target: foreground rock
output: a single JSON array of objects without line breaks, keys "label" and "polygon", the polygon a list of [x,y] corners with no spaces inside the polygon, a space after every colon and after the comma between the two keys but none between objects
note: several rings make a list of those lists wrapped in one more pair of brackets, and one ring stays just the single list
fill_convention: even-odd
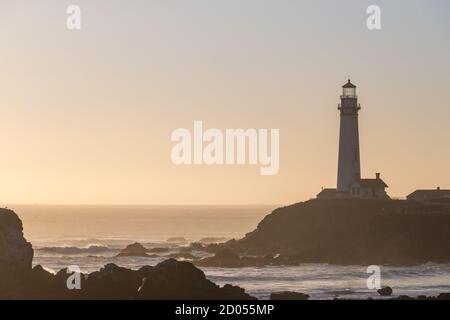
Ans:
[{"label": "foreground rock", "polygon": [[393,291],[391,287],[385,287],[376,291],[382,296],[391,296],[393,292]]},{"label": "foreground rock", "polygon": [[271,294],[270,296],[270,300],[307,300],[311,297],[308,295],[303,293],[295,292],[289,292],[285,291],[287,292],[276,292]]},{"label": "foreground rock", "polygon": [[[170,258],[154,267],[146,266],[138,270],[131,270],[112,264],[107,265],[99,271],[86,275],[79,275],[81,289],[70,290],[67,284],[76,284],[73,273],[69,273],[64,269],[55,274],[50,273],[40,266],[32,268],[33,250],[31,244],[24,239],[22,228],[22,222],[12,210],[0,209],[0,299],[37,299],[54,300],[77,299],[89,300],[112,299],[166,299],[177,300],[181,299],[192,300],[200,299],[211,300],[221,299],[238,300],[254,299],[239,287],[228,285],[221,287],[206,279],[205,274],[189,262],[180,262]],[[136,243],[128,246],[121,252],[122,256],[138,255],[143,257],[148,250],[140,244]]]},{"label": "foreground rock", "polygon": [[337,199],[335,200],[313,200],[277,209],[260,222],[256,230],[246,235],[242,240],[225,243],[220,249],[228,248],[242,255],[257,255],[261,256],[281,254],[290,260],[305,263],[359,264],[363,265],[380,264],[412,265],[430,262],[443,263],[450,263],[450,203],[425,203],[402,200],[355,200]]},{"label": "foreground rock", "polygon": [[26,241],[23,235],[23,228],[21,220],[18,217],[13,211],[6,209],[0,209],[0,293],[15,287],[27,276],[32,267],[33,251],[31,244]]},{"label": "foreground rock", "polygon": [[246,300],[254,298],[245,293],[245,290],[236,286],[226,285],[221,288],[207,279],[204,273],[188,262],[177,262],[176,260],[170,259],[161,263],[151,270],[146,275],[146,279],[141,289],[138,293],[137,298],[140,299],[199,299],[214,300],[218,299],[233,300]]},{"label": "foreground rock", "polygon": [[218,300],[222,299],[237,300],[253,300],[254,298],[244,292],[245,290],[235,286],[227,285],[220,287],[207,279],[204,273],[188,262],[179,262],[173,259],[169,259],[153,267],[146,266],[136,271],[120,267],[114,264],[109,264],[97,272],[81,276],[81,290],[68,290],[67,281],[70,276],[65,269],[55,275],[48,272],[39,266],[34,267],[28,277],[26,282],[5,294],[0,298],[7,299],[34,299],[57,300],[63,299],[100,300],[127,300],[131,299],[146,300],[199,300]]},{"label": "foreground rock", "polygon": [[442,293],[437,296],[424,296],[424,295],[416,297],[412,297],[405,295],[401,295],[397,297],[390,299],[391,300],[430,300],[435,301],[433,300],[446,301],[450,301],[450,293]]}]

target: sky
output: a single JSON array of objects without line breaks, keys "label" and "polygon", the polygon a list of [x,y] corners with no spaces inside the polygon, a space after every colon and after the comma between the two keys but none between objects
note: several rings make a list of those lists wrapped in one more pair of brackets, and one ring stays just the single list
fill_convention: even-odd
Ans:
[{"label": "sky", "polygon": [[[362,109],[360,115],[361,168],[363,177],[372,177],[378,171],[389,186],[388,193],[394,197],[403,197],[418,188],[450,188],[450,40],[450,3],[445,0],[372,0],[316,1],[272,0],[70,0],[0,0],[0,141],[2,148],[0,159],[0,204],[290,204],[314,197],[322,187],[336,187],[339,117],[337,106],[342,85],[350,78],[356,85]],[[249,128],[280,129],[280,166],[278,175],[260,176],[258,166],[175,166],[171,160],[171,133],[178,128],[193,129],[194,120],[202,120],[206,128]],[[366,8],[373,3],[381,7],[382,30],[371,31],[366,28]],[[66,29],[67,7],[73,3],[81,7],[82,27],[78,32]]]}]

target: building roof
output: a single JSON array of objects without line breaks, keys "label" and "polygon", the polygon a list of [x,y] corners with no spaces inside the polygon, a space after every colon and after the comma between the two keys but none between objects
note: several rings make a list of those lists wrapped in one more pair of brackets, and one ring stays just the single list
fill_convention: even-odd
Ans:
[{"label": "building roof", "polygon": [[348,79],[348,82],[342,87],[345,88],[356,88],[356,86],[352,84],[350,79]]},{"label": "building roof", "polygon": [[388,188],[388,186],[382,179],[378,178],[379,179],[359,179],[354,182],[355,183],[359,183],[362,187],[376,189],[384,188]]},{"label": "building roof", "polygon": [[430,190],[417,190],[412,193],[406,197],[408,198],[412,197],[413,198],[437,198],[446,197],[450,196],[450,191],[448,188],[447,190],[443,189],[434,189]]}]

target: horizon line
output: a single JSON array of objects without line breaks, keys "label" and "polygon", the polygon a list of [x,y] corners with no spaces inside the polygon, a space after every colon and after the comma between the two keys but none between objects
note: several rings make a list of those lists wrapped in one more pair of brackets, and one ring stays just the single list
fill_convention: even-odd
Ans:
[{"label": "horizon line", "polygon": [[[2,203],[0,206],[2,208],[9,208],[13,206],[115,206],[119,207],[124,206],[122,207],[129,206],[149,206],[160,207],[164,206],[168,207],[172,206],[173,207],[189,207],[187,206],[196,207],[208,207],[221,206],[223,207],[230,206],[228,207],[235,206],[286,206],[286,204],[254,204],[250,203],[244,204],[187,204],[150,204],[146,203],[140,204],[114,203],[110,204],[104,203],[95,203],[91,204],[87,203],[82,203],[78,204],[74,203],[12,203],[8,204]],[[303,202],[302,200],[298,202]]]}]

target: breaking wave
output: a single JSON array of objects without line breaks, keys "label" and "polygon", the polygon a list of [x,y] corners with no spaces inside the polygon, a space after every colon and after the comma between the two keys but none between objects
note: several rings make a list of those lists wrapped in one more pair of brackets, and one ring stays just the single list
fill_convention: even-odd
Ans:
[{"label": "breaking wave", "polygon": [[81,247],[71,246],[49,247],[44,247],[37,250],[42,251],[49,253],[68,255],[83,254],[87,253],[92,254],[103,253],[112,250],[109,247],[101,245],[88,245],[90,246]]}]

